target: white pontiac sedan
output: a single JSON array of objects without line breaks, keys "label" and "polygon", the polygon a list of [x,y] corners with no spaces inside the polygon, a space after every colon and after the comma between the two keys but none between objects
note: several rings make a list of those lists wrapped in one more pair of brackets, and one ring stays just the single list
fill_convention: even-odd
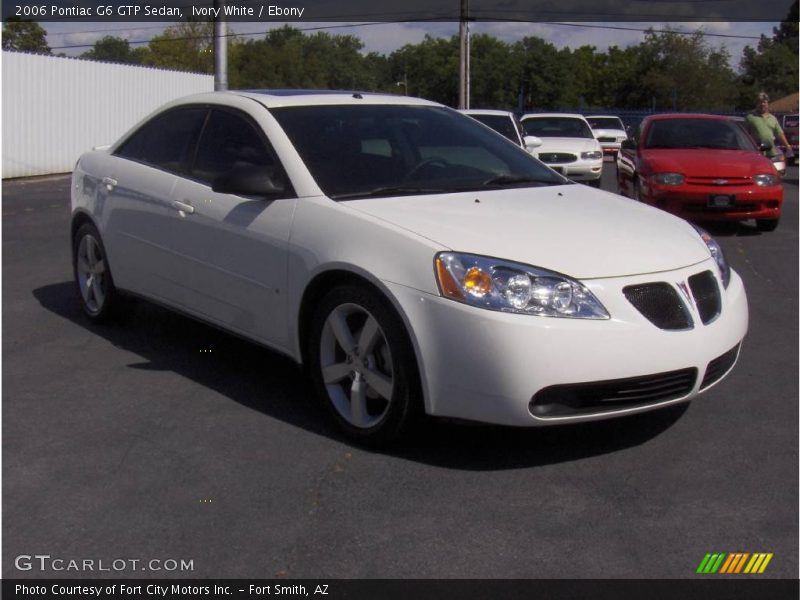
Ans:
[{"label": "white pontiac sedan", "polygon": [[581,114],[561,113],[529,113],[522,116],[521,121],[526,136],[533,136],[540,139],[542,143],[536,150],[535,156],[553,169],[573,180],[599,188],[601,183],[603,160],[603,151],[600,143],[596,138],[586,119]]},{"label": "white pontiac sedan", "polygon": [[74,273],[82,309],[91,320],[103,321],[121,313],[126,295],[143,297],[267,346],[305,364],[329,413],[346,435],[377,444],[401,435],[424,413],[506,425],[535,426],[613,417],[688,401],[721,380],[733,367],[749,322],[743,281],[728,266],[719,246],[706,234],[674,216],[622,197],[574,184],[469,117],[429,101],[368,93],[221,92],[193,96],[168,104],[134,127],[112,146],[83,154],[73,171],[71,231]]}]

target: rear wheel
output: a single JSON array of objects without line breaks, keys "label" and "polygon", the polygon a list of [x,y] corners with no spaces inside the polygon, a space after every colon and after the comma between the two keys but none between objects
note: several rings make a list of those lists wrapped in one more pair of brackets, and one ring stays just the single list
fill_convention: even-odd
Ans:
[{"label": "rear wheel", "polygon": [[124,300],[117,291],[114,284],[104,247],[97,228],[92,223],[85,223],[78,229],[74,238],[73,249],[73,274],[82,310],[94,322],[106,322],[120,316],[123,311]]},{"label": "rear wheel", "polygon": [[766,232],[770,232],[775,231],[779,223],[779,219],[757,219],[756,224],[758,231]]},{"label": "rear wheel", "polygon": [[313,318],[309,351],[309,365],[316,390],[339,428],[356,441],[377,445],[394,440],[409,429],[421,411],[421,393],[413,350],[402,321],[381,296],[365,286],[344,285],[334,289],[325,296]]}]

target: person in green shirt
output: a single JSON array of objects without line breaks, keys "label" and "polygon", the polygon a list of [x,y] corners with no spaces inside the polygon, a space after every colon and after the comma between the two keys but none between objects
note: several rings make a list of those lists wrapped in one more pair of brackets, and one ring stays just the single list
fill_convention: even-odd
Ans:
[{"label": "person in green shirt", "polygon": [[749,131],[750,131],[757,143],[767,143],[771,146],[767,153],[770,158],[781,153],[774,143],[777,139],[785,149],[785,155],[787,159],[793,157],[793,152],[776,118],[769,111],[769,97],[766,93],[760,92],[757,97],[755,110],[746,116],[745,122]]}]

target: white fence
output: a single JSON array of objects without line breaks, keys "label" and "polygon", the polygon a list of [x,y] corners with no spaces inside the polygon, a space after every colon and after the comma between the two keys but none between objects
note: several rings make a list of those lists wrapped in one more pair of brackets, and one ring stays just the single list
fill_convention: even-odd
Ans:
[{"label": "white fence", "polygon": [[6,178],[67,172],[72,170],[78,157],[94,146],[112,143],[143,117],[167,101],[193,93],[212,91],[214,86],[213,76],[178,72],[133,66],[3,51],[2,56],[2,116],[3,120],[2,155],[2,177]]}]

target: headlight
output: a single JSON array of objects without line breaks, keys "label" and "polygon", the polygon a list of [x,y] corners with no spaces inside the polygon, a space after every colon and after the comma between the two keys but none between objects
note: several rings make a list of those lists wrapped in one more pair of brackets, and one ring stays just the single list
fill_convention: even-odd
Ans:
[{"label": "headlight", "polygon": [[499,311],[541,316],[592,319],[606,319],[611,318],[605,308],[587,288],[577,281],[560,274],[527,265],[475,255],[446,252],[442,252],[435,257],[435,273],[442,296],[473,306]]},{"label": "headlight", "polygon": [[600,159],[603,157],[602,151],[589,151],[587,152],[581,152],[581,159],[591,160],[595,160]]},{"label": "headlight", "polygon": [[768,186],[775,185],[779,183],[779,179],[775,175],[771,174],[758,174],[752,177],[752,179],[758,186]]},{"label": "headlight", "polygon": [[707,231],[696,225],[692,224],[694,228],[708,247],[711,255],[716,262],[720,272],[720,276],[724,287],[727,288],[730,280],[730,269],[721,247]]},{"label": "headlight", "polygon": [[658,173],[653,176],[653,180],[657,183],[663,185],[681,185],[684,181],[684,176],[679,173]]}]

